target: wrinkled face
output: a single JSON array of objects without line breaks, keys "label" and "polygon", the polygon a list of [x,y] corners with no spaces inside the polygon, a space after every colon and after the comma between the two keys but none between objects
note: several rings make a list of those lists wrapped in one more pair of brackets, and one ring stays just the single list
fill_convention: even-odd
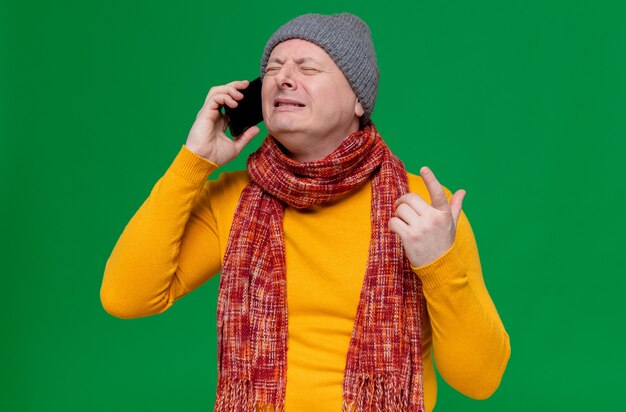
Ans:
[{"label": "wrinkled face", "polygon": [[359,119],[363,114],[363,109],[350,85],[342,72],[331,58],[323,49],[312,43],[301,39],[291,39],[278,44],[271,52],[263,81],[262,92],[263,115],[265,124],[268,130],[287,150],[293,159],[300,161],[308,161],[319,160],[334,151],[349,134],[359,129]]}]

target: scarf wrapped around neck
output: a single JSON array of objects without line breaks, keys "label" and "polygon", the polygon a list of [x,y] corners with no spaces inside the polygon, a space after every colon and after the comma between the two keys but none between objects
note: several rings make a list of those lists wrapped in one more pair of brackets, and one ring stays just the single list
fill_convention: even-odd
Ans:
[{"label": "scarf wrapped around neck", "polygon": [[367,266],[346,361],[343,384],[343,411],[423,411],[422,352],[422,321],[425,308],[420,280],[411,270],[399,238],[388,229],[388,221],[393,216],[395,200],[408,191],[407,175],[403,164],[389,149],[373,125],[369,125],[347,137],[335,151],[320,161],[298,162],[286,156],[272,136],[267,137],[260,148],[249,157],[247,165],[251,181],[243,190],[235,214],[224,258],[218,300],[218,367],[219,371],[215,411],[241,412],[260,411],[283,411],[286,385],[288,317],[287,313],[285,255],[282,220],[284,207],[303,208],[323,204],[347,193],[372,180],[371,222],[372,230]]}]

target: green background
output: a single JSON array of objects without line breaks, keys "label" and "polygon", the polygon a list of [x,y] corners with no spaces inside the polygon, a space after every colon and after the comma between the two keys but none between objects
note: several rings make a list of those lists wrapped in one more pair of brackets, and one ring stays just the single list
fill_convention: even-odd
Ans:
[{"label": "green background", "polygon": [[[98,297],[105,262],[122,230],[181,148],[210,87],[236,79],[256,77],[264,41],[284,22],[303,12],[355,12],[367,21],[372,30],[382,75],[374,119],[384,138],[414,173],[427,163],[447,188],[468,190],[464,208],[473,225],[480,248],[485,280],[511,339],[512,355],[499,390],[486,402],[467,399],[440,381],[438,411],[615,410],[624,405],[624,274],[626,176],[624,163],[626,127],[626,1],[415,1],[273,2],[53,1],[1,1],[0,8],[0,147],[2,264],[0,409],[8,411],[211,411],[216,373],[215,305],[217,277],[186,297],[164,314],[137,320],[118,320],[103,311]],[[245,155],[223,169],[243,168]],[[258,138],[245,153],[258,146]]]}]

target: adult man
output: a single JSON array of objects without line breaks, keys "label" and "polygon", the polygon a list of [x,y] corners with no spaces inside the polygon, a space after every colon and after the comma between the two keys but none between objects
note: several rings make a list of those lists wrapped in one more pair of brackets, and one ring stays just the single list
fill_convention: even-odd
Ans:
[{"label": "adult man", "polygon": [[387,148],[370,120],[377,91],[378,69],[369,29],[358,17],[346,13],[332,16],[303,15],[285,24],[269,39],[261,62],[263,114],[269,135],[248,161],[247,172],[223,173],[218,180],[205,182],[210,173],[235,157],[260,130],[254,126],[233,141],[224,134],[226,122],[220,111],[221,106],[236,107],[248,83],[239,81],[212,88],[178,156],[126,228],[107,263],[101,294],[105,309],[118,317],[140,317],[164,311],[178,299],[221,270],[218,314],[219,377],[215,409],[227,411],[272,410],[359,411],[382,410],[432,410],[437,396],[432,354],[432,347],[441,374],[452,386],[470,397],[485,398],[497,388],[509,356],[508,338],[483,283],[475,240],[461,208],[464,190],[448,197],[429,168],[421,168],[422,178],[407,173],[398,158]]}]

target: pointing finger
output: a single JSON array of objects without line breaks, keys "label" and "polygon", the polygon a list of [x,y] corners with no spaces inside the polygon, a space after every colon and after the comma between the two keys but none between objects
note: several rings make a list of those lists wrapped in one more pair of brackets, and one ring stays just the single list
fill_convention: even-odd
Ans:
[{"label": "pointing finger", "polygon": [[428,190],[431,199],[431,203],[433,207],[440,210],[445,211],[449,210],[449,205],[444,191],[431,169],[425,166],[420,169],[420,175],[424,181]]}]

